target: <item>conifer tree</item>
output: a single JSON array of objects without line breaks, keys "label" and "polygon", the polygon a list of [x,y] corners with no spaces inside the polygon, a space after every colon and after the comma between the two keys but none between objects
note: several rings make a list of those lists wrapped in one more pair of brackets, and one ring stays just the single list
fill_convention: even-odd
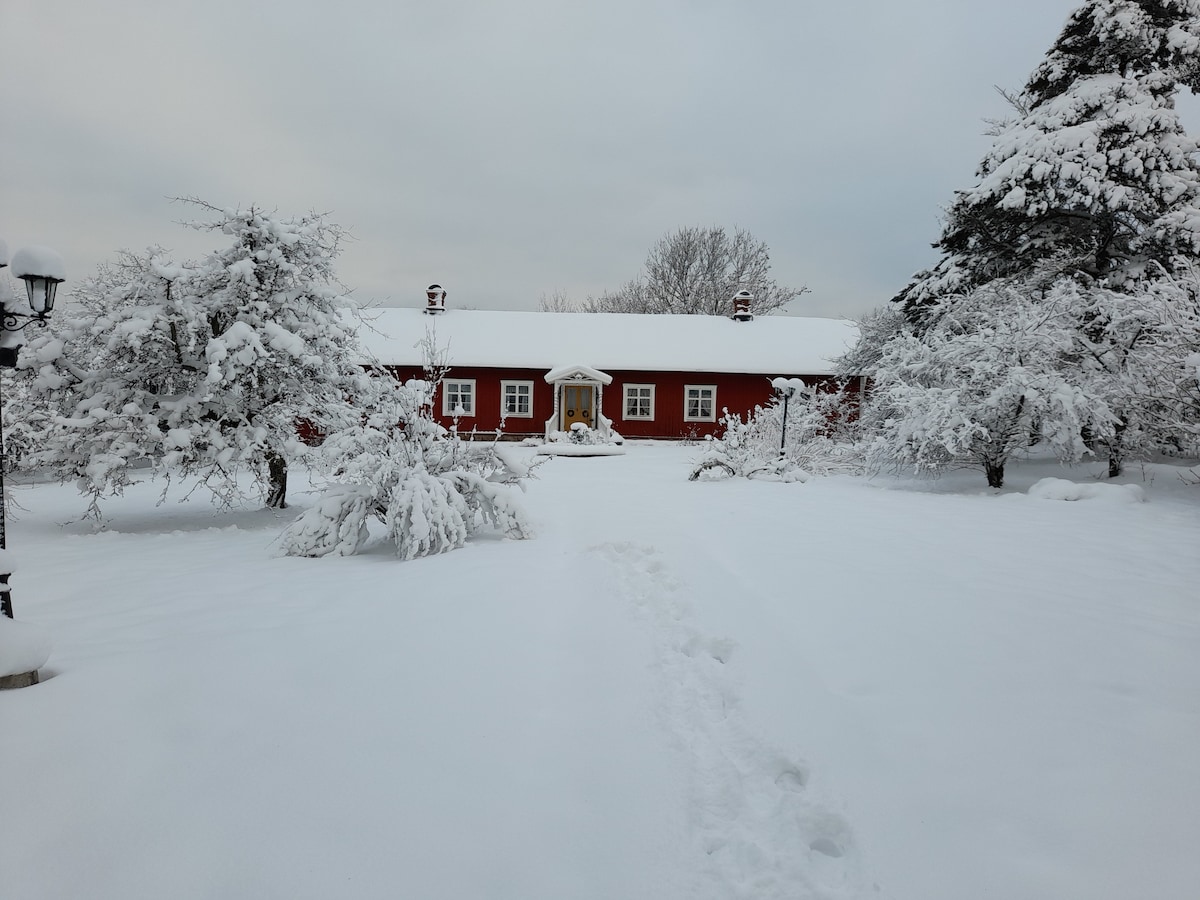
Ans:
[{"label": "conifer tree", "polygon": [[995,279],[1017,277],[1049,284],[1063,274],[1086,285],[1102,279],[1112,289],[1175,268],[1179,258],[1200,254],[1200,170],[1195,159],[1198,144],[1183,131],[1173,101],[1181,85],[1194,90],[1200,82],[1200,2],[1196,0],[1091,0],[1073,13],[1045,59],[1013,101],[1018,117],[998,127],[992,148],[980,165],[978,184],[957,194],[947,212],[941,238],[933,245],[944,254],[938,265],[918,274],[897,298],[910,321],[923,322],[941,305]]}]

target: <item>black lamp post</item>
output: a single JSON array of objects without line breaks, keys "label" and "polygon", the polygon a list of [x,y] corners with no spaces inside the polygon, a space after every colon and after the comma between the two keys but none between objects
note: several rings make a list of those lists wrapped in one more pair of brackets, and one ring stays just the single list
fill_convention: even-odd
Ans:
[{"label": "black lamp post", "polygon": [[781,438],[779,452],[780,459],[786,456],[786,437],[789,402],[796,392],[796,386],[779,379],[774,385],[776,391],[782,398]]},{"label": "black lamp post", "polygon": [[[64,279],[62,258],[54,251],[44,247],[25,247],[14,254],[11,263],[12,273],[26,283],[27,295],[32,314],[21,313],[13,309],[6,293],[0,295],[0,367],[15,368],[21,335],[30,326],[46,327],[49,314],[53,309],[57,287]],[[6,549],[6,510],[4,476],[6,465],[3,442],[2,415],[2,398],[0,398],[0,550]],[[9,572],[0,572],[0,613],[13,619],[11,595],[8,585]],[[7,246],[0,240],[0,270],[9,265]]]}]

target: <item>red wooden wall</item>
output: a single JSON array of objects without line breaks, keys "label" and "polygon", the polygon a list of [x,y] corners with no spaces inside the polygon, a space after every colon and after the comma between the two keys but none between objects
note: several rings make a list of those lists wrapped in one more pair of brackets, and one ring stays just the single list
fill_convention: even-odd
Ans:
[{"label": "red wooden wall", "polygon": [[[715,415],[718,420],[725,410],[744,416],[757,405],[766,405],[773,395],[769,377],[758,375],[700,372],[607,371],[614,381],[603,388],[603,413],[621,435],[631,438],[673,439],[711,434],[719,431],[718,423],[685,421],[685,386],[690,385],[716,386]],[[454,366],[447,379],[474,379],[476,383],[476,415],[460,417],[458,425],[461,434],[476,429],[481,432],[493,432],[501,423],[501,382],[509,380],[533,382],[532,417],[508,416],[503,430],[509,437],[544,436],[545,421],[553,414],[555,385],[545,383],[546,369],[508,369]],[[655,386],[653,420],[625,419],[623,401],[625,384],[651,384]],[[836,380],[827,376],[813,376],[782,373],[780,377],[800,377],[808,384],[834,388]],[[388,367],[401,380],[424,377],[420,368]],[[437,420],[446,427],[453,425],[451,419],[442,415],[442,398],[440,389],[433,409]],[[848,388],[856,392],[858,383],[856,379]]]}]

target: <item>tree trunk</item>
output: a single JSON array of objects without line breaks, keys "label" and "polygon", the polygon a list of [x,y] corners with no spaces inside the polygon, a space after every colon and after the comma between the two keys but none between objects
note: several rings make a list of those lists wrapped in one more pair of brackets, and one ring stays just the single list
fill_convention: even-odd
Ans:
[{"label": "tree trunk", "polygon": [[1123,436],[1127,428],[1128,422],[1122,417],[1114,427],[1114,434],[1108,443],[1108,478],[1116,478],[1122,473],[1124,454]]},{"label": "tree trunk", "polygon": [[286,498],[287,484],[287,462],[286,458],[271,451],[267,456],[269,475],[269,487],[266,502],[267,508],[282,509],[287,508]]},{"label": "tree trunk", "polygon": [[1123,461],[1121,456],[1117,455],[1110,455],[1108,461],[1108,478],[1117,478],[1122,472],[1122,465]]},{"label": "tree trunk", "polygon": [[994,462],[989,460],[985,460],[984,465],[988,486],[994,488],[1001,488],[1003,485],[1005,464],[1002,462]]}]

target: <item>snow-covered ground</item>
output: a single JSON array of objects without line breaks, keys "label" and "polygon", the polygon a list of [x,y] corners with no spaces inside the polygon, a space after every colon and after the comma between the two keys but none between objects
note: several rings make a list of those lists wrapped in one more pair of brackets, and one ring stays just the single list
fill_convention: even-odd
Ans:
[{"label": "snow-covered ground", "polygon": [[200,498],[156,507],[157,487],[143,486],[109,506],[109,531],[67,523],[84,505],[69,487],[18,485],[9,544],[21,563],[13,579],[16,614],[54,639],[42,685],[0,694],[0,897],[24,900],[163,898],[510,898],[520,900],[878,897],[896,900],[1195,898],[1200,874],[1200,487],[1187,487],[1164,465],[1129,473],[1142,491],[1077,490],[1051,481],[1026,494],[1045,475],[1090,484],[1092,470],[1029,464],[1009,467],[1010,487],[997,497],[973,471],[938,482],[826,479],[803,484],[686,481],[695,448],[632,443],[626,456],[549,461],[525,497],[539,535],[526,543],[484,538],[448,555],[401,564],[383,548],[355,558],[312,560],[278,557],[274,540],[295,511],[216,513]]}]

